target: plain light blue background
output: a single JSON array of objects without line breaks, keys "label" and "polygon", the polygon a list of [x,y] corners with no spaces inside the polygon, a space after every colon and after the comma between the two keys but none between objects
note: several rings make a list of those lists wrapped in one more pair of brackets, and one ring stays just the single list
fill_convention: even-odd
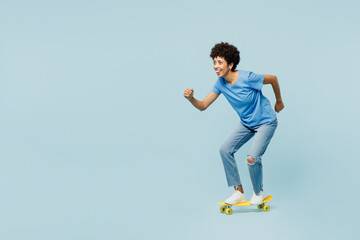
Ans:
[{"label": "plain light blue background", "polygon": [[[360,46],[358,1],[166,1],[8,1],[0,2],[0,238],[5,240],[30,239],[42,240],[85,239],[218,239],[281,239],[357,239],[359,223],[359,160],[359,74]],[[242,58],[238,68],[278,76],[285,107],[278,115],[279,127],[263,159],[265,193],[274,195],[270,212],[264,213],[254,207],[236,208],[231,216],[220,213],[218,204],[233,192],[228,188],[218,149],[240,119],[222,95],[204,112],[197,111],[183,96],[185,88],[194,88],[196,98],[202,100],[210,91],[217,78],[209,56],[211,48],[222,40],[238,46]],[[245,160],[248,143],[235,154],[248,199],[253,194]],[[262,91],[274,105],[275,99],[271,87],[267,85]]]}]

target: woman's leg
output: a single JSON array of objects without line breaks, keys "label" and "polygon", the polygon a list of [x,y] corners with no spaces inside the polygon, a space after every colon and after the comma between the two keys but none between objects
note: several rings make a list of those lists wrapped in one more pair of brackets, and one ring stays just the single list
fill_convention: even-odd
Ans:
[{"label": "woman's leg", "polygon": [[276,119],[273,123],[268,124],[264,124],[254,128],[255,133],[254,140],[250,149],[247,160],[249,172],[251,178],[253,189],[255,194],[259,194],[263,187],[263,177],[262,164],[261,159],[267,148],[269,144],[271,139],[273,136],[278,124]]},{"label": "woman's leg", "polygon": [[[225,172],[227,181],[229,187],[232,186],[237,186],[241,185],[240,177],[238,171],[237,164],[234,157],[234,153],[254,135],[254,132],[240,123],[233,131],[228,137],[220,148],[220,153],[224,167]],[[240,186],[237,190],[242,189]]]}]

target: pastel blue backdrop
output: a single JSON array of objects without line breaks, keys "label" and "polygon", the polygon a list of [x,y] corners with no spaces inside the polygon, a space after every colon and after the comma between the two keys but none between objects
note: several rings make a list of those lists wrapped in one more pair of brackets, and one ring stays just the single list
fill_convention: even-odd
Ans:
[{"label": "pastel blue backdrop", "polygon": [[[360,163],[359,148],[359,62],[360,58],[359,1],[288,1],[282,0],[264,1],[158,1],[80,1],[76,0],[52,1],[2,1],[0,8],[0,238],[6,240],[123,239],[235,239],[335,239],[357,239],[359,223],[358,188]],[[279,127],[263,159],[265,193],[274,195],[270,213],[261,212],[255,207],[234,208],[234,215],[220,214],[218,202],[231,195],[232,189],[228,188],[218,149],[240,119],[222,95],[204,112],[197,111],[183,96],[185,88],[194,88],[196,98],[202,100],[210,91],[217,78],[209,56],[211,48],[221,41],[232,43],[240,49],[241,59],[238,69],[276,75],[279,80],[285,109],[278,114]],[[245,159],[250,144],[246,144],[236,155],[247,198],[253,195]],[[264,86],[263,92],[273,104],[275,99],[271,86]]]}]

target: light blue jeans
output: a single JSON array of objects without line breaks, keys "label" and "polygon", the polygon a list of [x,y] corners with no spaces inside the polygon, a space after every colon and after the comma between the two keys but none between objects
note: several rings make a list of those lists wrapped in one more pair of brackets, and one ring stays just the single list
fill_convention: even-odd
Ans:
[{"label": "light blue jeans", "polygon": [[228,186],[236,186],[241,185],[240,177],[238,171],[237,164],[235,160],[234,155],[238,150],[238,149],[254,136],[254,139],[249,152],[248,156],[255,160],[251,165],[248,161],[247,163],[251,180],[252,182],[254,192],[258,194],[263,187],[263,175],[261,158],[265,152],[276,129],[278,124],[277,119],[275,121],[269,124],[264,124],[256,126],[252,128],[248,128],[241,123],[236,127],[223,144],[220,149],[220,153],[224,167],[227,180]]}]

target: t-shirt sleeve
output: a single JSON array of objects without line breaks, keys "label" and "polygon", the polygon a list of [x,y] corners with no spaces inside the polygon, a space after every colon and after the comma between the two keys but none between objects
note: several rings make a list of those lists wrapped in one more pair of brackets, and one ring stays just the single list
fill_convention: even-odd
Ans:
[{"label": "t-shirt sleeve", "polygon": [[212,92],[216,94],[221,94],[221,92],[220,83],[219,78],[215,83],[213,87]]},{"label": "t-shirt sleeve", "polygon": [[249,86],[254,89],[260,91],[262,89],[264,80],[264,75],[262,74],[257,74],[253,72],[250,71],[249,74],[248,78],[249,82]]}]

